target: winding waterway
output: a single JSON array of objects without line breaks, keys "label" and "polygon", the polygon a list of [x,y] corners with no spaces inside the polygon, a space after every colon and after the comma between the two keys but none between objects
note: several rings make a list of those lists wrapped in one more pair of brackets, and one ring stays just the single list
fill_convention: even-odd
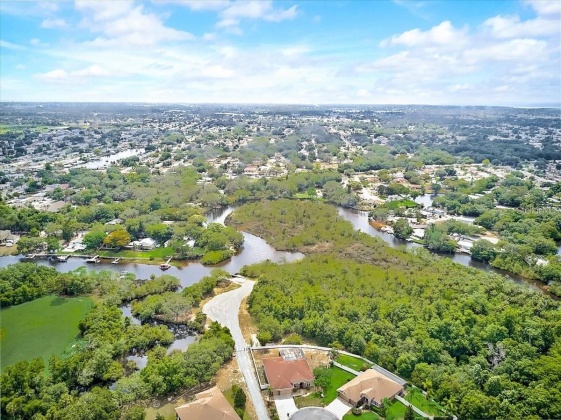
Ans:
[{"label": "winding waterway", "polygon": [[[244,239],[243,249],[229,260],[216,266],[205,266],[198,262],[186,262],[172,267],[165,272],[178,278],[182,287],[187,287],[199,281],[203,277],[210,274],[216,268],[221,268],[232,274],[238,273],[243,266],[257,263],[269,260],[273,262],[291,262],[303,258],[304,254],[296,252],[277,251],[264,240],[247,232],[242,232]],[[89,269],[98,271],[107,270],[119,273],[124,271],[135,274],[138,279],[149,279],[152,274],[158,276],[163,274],[158,265],[135,263],[128,263],[123,261],[118,264],[111,264],[107,258],[106,263],[92,264],[86,264],[83,258],[71,258],[66,262],[56,262],[45,259],[34,260],[37,264],[54,267],[61,272],[69,272],[85,265]],[[219,223],[223,224],[227,216],[233,212],[233,207],[211,210],[207,215],[207,223]],[[197,337],[188,335],[179,337],[168,347],[168,353],[174,350],[184,351]],[[127,356],[127,361],[134,361],[141,370],[147,364],[147,357],[143,354]],[[6,256],[0,258],[0,268],[22,261],[20,256]],[[130,304],[120,307],[123,314],[131,319],[132,324],[141,324],[140,320],[132,316]]]},{"label": "winding waterway", "polygon": [[[353,224],[354,228],[370,235],[371,236],[380,238],[394,248],[401,247],[408,249],[418,248],[423,246],[413,242],[409,242],[399,239],[394,236],[380,231],[371,226],[368,219],[368,212],[337,207],[339,215]],[[470,256],[465,254],[456,253],[454,254],[437,254],[442,257],[451,259],[455,262],[465,266],[475,268],[483,271],[497,274],[522,286],[526,286],[533,290],[539,291],[555,299],[557,298],[546,290],[543,283],[536,280],[529,280],[508,272],[495,268],[488,264],[473,260]]]},{"label": "winding waterway", "polygon": [[[243,231],[244,241],[243,249],[229,260],[217,266],[205,266],[198,262],[187,262],[172,266],[166,273],[177,277],[184,288],[197,282],[203,277],[210,274],[212,270],[218,267],[233,274],[239,272],[243,266],[257,263],[268,260],[275,262],[292,262],[304,257],[303,253],[293,252],[277,251],[263,239]],[[351,223],[356,229],[383,240],[392,247],[404,247],[410,249],[421,245],[404,241],[377,230],[369,224],[367,212],[337,207],[340,216]],[[494,268],[487,264],[472,260],[469,255],[461,254],[444,254],[443,257],[448,258],[462,265],[498,274],[520,285],[526,285],[532,289],[541,291],[553,297],[544,288],[541,282],[528,280],[501,270]],[[140,279],[147,279],[153,274],[157,276],[163,274],[158,265],[153,265],[137,263],[129,263],[124,261],[118,264],[102,263],[94,265],[87,264],[89,269],[119,272],[127,271],[134,274]],[[74,270],[86,264],[82,258],[72,258],[63,263],[46,260],[37,260],[38,264],[55,267],[58,271],[65,272]],[[207,215],[208,222],[223,223],[228,215],[232,213],[234,207],[227,207],[210,211]],[[15,256],[0,257],[0,268],[20,261],[21,257]],[[427,194],[416,200],[426,206],[432,203],[431,197]]]},{"label": "winding waterway", "polygon": [[[304,254],[296,252],[277,251],[263,239],[246,232],[242,232],[244,239],[243,249],[229,260],[216,266],[206,266],[198,262],[182,262],[173,266],[165,272],[178,278],[183,288],[198,282],[202,277],[209,275],[215,268],[221,268],[232,274],[238,273],[243,266],[257,263],[269,260],[273,262],[291,262],[303,258]],[[111,264],[107,258],[106,263],[92,264],[85,264],[84,258],[71,258],[66,262],[56,262],[45,259],[35,260],[38,264],[55,267],[59,272],[69,272],[85,265],[88,269],[113,271],[119,273],[124,271],[135,274],[138,279],[148,279],[153,274],[157,276],[162,274],[158,264],[153,265],[127,262],[123,260],[118,264]],[[224,223],[225,218],[234,211],[232,206],[211,211],[207,215],[208,223]],[[20,261],[22,256],[6,256],[0,258],[0,268]]]}]

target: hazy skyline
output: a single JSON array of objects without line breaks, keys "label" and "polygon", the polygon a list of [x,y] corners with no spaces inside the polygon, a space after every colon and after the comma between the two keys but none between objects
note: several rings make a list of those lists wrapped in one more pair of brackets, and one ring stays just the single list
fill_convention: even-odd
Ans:
[{"label": "hazy skyline", "polygon": [[291,103],[309,103],[509,105],[514,106],[561,103],[561,2],[557,1],[344,1],[198,1],[160,0],[149,2],[108,1],[66,1],[44,2],[3,0],[0,4],[0,101],[41,101]]}]

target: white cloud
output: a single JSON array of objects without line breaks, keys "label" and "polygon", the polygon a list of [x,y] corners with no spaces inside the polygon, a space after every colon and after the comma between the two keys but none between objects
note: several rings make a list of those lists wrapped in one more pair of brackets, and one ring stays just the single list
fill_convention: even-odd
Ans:
[{"label": "white cloud", "polygon": [[216,33],[212,32],[207,32],[202,35],[202,39],[206,41],[212,41],[216,39],[217,37]]},{"label": "white cloud", "polygon": [[465,83],[461,83],[459,84],[455,84],[451,86],[447,87],[450,92],[456,92],[468,90],[473,88],[472,87],[470,84]]},{"label": "white cloud", "polygon": [[506,61],[527,62],[547,60],[547,42],[533,39],[515,39],[510,41],[472,48],[465,51],[464,56],[469,63],[479,62],[484,61],[489,62]]},{"label": "white cloud", "polygon": [[34,77],[43,81],[50,82],[55,82],[66,81],[69,77],[69,73],[62,69],[57,69],[45,73],[39,74],[34,75]]},{"label": "white cloud", "polygon": [[95,77],[101,77],[116,76],[106,69],[98,65],[92,65],[88,67],[70,72],[63,69],[57,69],[44,73],[39,73],[34,75],[34,78],[47,82],[70,82],[83,81],[88,78]]},{"label": "white cloud", "polygon": [[50,16],[59,10],[59,5],[60,1],[52,2],[30,1],[23,1],[0,1],[0,13],[3,15],[9,15],[27,18],[32,17],[44,18]]},{"label": "white cloud", "polygon": [[443,46],[447,45],[456,47],[460,47],[466,43],[466,29],[455,29],[450,21],[445,21],[427,31],[421,31],[419,28],[407,31],[399,35],[395,35],[388,39],[383,40],[379,45],[383,47],[390,45],[401,45],[409,47],[418,46]]},{"label": "white cloud", "polygon": [[[388,36],[383,45],[393,48],[389,51],[376,48],[374,38],[370,44],[335,33],[338,41],[302,38],[289,43],[264,44],[258,41],[228,39],[224,32],[239,32],[248,21],[277,21],[297,16],[298,9],[270,1],[201,3],[193,2],[183,5],[190,10],[172,8],[179,13],[206,10],[216,14],[223,31],[212,32],[212,22],[199,38],[171,27],[163,5],[169,0],[159,0],[157,5],[141,5],[131,2],[79,2],[74,13],[64,15],[68,24],[82,32],[67,32],[65,41],[55,41],[47,48],[34,48],[0,41],[3,52],[9,60],[2,71],[2,96],[7,100],[42,100],[200,102],[415,103],[507,104],[511,103],[554,102],[561,91],[559,75],[560,62],[558,37],[544,25],[537,27],[535,20],[555,21],[554,15],[544,9],[533,18],[523,19],[517,16],[496,16],[470,28],[446,21],[427,29],[418,28]],[[33,51],[35,60],[27,65],[36,73],[30,80],[25,73],[14,70],[19,63],[28,63],[26,51]],[[54,19],[58,16],[46,15],[35,21]],[[175,4],[183,4],[180,0],[170,0]],[[312,26],[312,14],[306,22]],[[80,41],[70,39],[74,34]]]},{"label": "white cloud", "polygon": [[535,37],[554,35],[561,33],[561,21],[553,19],[547,19],[540,17],[522,22],[519,16],[497,16],[484,21],[483,26],[491,31],[492,36],[499,38]]},{"label": "white cloud", "polygon": [[60,28],[67,28],[68,26],[67,22],[63,19],[59,18],[48,18],[44,20],[41,23],[40,27],[43,28],[47,29]]},{"label": "white cloud", "polygon": [[[192,10],[197,11],[212,11],[221,10],[229,6],[231,2],[227,0],[177,0],[175,1],[171,0],[175,3],[187,6]],[[168,1],[164,0],[162,1]]]},{"label": "white cloud", "polygon": [[545,16],[556,16],[559,18],[561,15],[561,3],[557,0],[525,0],[524,2],[534,9],[538,15]]},{"label": "white cloud", "polygon": [[167,41],[180,41],[194,39],[193,34],[167,27],[163,23],[160,17],[152,13],[148,13],[143,10],[143,6],[132,7],[133,2],[77,2],[76,7],[86,15],[81,25],[93,32],[101,32],[103,35],[90,42],[91,45],[103,47],[128,47],[151,46]]},{"label": "white cloud", "polygon": [[30,44],[36,47],[48,47],[49,45],[48,43],[44,43],[40,40],[36,38],[34,38],[30,40]]},{"label": "white cloud", "polygon": [[133,2],[131,1],[76,1],[75,6],[76,9],[82,12],[94,21],[99,22],[112,20],[123,16],[127,14],[132,10]]},{"label": "white cloud", "polygon": [[242,19],[246,19],[263,20],[271,22],[278,22],[295,18],[298,15],[297,6],[293,6],[287,9],[275,8],[271,0],[263,0],[259,1],[238,1],[234,2],[228,7],[220,12],[220,20],[217,24],[217,28],[229,28],[237,26]]},{"label": "white cloud", "polygon": [[26,47],[13,43],[7,41],[1,40],[0,41],[0,48],[3,48],[15,50],[25,50],[26,48]]}]

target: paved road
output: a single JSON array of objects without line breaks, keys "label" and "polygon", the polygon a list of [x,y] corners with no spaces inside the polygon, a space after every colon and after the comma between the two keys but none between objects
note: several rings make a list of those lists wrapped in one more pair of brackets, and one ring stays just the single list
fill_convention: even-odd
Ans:
[{"label": "paved road", "polygon": [[249,354],[247,350],[248,345],[244,340],[239,323],[238,317],[241,301],[249,295],[254,285],[253,281],[246,279],[240,278],[235,280],[241,284],[240,288],[218,295],[205,304],[202,310],[211,320],[219,322],[220,324],[229,328],[235,343],[236,356],[239,368],[243,375],[245,381],[258,418],[260,420],[269,420],[268,413],[261,395],[261,391],[254,373]]}]

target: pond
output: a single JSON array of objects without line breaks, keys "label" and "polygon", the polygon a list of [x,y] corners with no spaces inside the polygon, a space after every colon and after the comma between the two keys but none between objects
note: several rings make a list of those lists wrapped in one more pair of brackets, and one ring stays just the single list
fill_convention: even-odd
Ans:
[{"label": "pond", "polygon": [[98,169],[110,166],[111,164],[115,163],[120,160],[125,158],[138,155],[144,152],[146,150],[142,149],[132,149],[123,151],[113,154],[109,156],[102,157],[99,159],[93,160],[77,166],[82,167],[90,169]]}]

